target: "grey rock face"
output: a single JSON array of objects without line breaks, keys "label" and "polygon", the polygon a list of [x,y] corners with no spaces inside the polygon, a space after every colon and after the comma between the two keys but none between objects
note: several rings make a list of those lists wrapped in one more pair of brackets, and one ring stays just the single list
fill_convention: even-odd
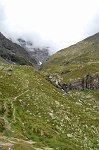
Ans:
[{"label": "grey rock face", "polygon": [[61,84],[58,80],[56,85],[56,80],[49,76],[48,79],[50,82],[51,82],[57,87],[65,91],[66,92],[70,91],[71,90],[81,90],[90,89],[88,90],[98,89],[99,87],[99,73],[98,73],[94,75],[85,75],[87,76],[82,79],[80,79],[69,84],[65,83]]}]

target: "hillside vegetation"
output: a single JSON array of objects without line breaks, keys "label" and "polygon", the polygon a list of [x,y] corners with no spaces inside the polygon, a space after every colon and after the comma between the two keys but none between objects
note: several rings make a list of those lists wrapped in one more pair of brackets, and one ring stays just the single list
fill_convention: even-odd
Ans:
[{"label": "hillside vegetation", "polygon": [[[91,37],[91,40],[87,39],[67,49],[62,50],[51,57],[44,65],[41,71],[37,71],[31,66],[22,65],[8,64],[8,61],[0,57],[0,149],[3,150],[67,150],[99,150],[99,88],[91,90],[90,89],[80,90],[72,90],[67,93],[53,85],[48,78],[49,75],[56,79],[60,79],[60,83],[68,83],[83,77],[90,73],[91,74],[95,74],[99,72],[99,63],[98,65],[99,57],[99,44],[97,36],[99,37],[99,34],[96,34],[95,37]],[[65,74],[64,73],[66,70],[71,71]],[[77,45],[79,45],[77,49],[76,48]],[[85,47],[81,46],[85,44]]]},{"label": "hillside vegetation", "polygon": [[51,75],[55,77],[61,81],[59,82],[66,83],[70,83],[76,79],[82,78],[89,74],[90,75],[94,74],[98,72],[99,74],[99,33],[96,34],[78,43],[60,51],[53,55],[47,60],[45,64],[43,64],[43,70],[42,68],[43,74],[47,75]]},{"label": "hillside vegetation", "polygon": [[[7,65],[3,63],[0,63],[0,129],[1,135],[0,137],[3,144],[4,141],[5,145],[10,142],[10,148],[18,149],[18,147],[24,150],[25,145],[27,145],[28,149],[32,149],[36,147],[40,147],[40,148],[44,149],[44,147],[52,147],[53,149],[66,150],[93,149],[98,150],[98,146],[99,133],[98,135],[99,127],[98,125],[99,121],[99,110],[98,108],[99,104],[98,100],[99,94],[99,90],[92,91],[80,91],[82,92],[74,91],[68,94],[64,95],[64,92],[62,92],[52,85],[41,75],[37,71],[31,67],[27,66],[16,66]],[[29,145],[29,140],[35,141],[34,144]],[[20,141],[25,140],[22,142]]]}]

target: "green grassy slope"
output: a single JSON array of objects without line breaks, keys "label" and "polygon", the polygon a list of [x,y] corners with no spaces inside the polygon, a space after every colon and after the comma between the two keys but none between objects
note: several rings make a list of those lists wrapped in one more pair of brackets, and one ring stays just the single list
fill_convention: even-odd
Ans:
[{"label": "green grassy slope", "polygon": [[59,79],[60,79],[61,82],[66,83],[70,82],[75,79],[81,78],[88,74],[94,74],[97,72],[99,72],[99,33],[96,34],[78,43],[60,51],[50,57],[47,61],[43,66],[42,70],[43,74],[47,75],[51,75]]},{"label": "green grassy slope", "polygon": [[78,149],[85,150],[98,150],[99,146],[99,125],[98,127],[99,121],[99,103],[98,99],[99,95],[99,90],[91,91],[86,91],[76,92],[78,91],[69,92],[69,94],[64,95],[64,93],[52,85],[38,72],[32,67],[26,66],[9,65],[0,60],[0,146],[3,150],[7,147],[16,150],[32,150],[37,148],[41,148],[43,150],[51,150],[44,147],[49,147],[58,150],[80,150]]}]

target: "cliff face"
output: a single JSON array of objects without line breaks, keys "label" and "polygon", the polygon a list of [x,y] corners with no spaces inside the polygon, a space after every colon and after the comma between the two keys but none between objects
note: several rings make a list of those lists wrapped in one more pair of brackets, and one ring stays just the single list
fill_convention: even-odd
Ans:
[{"label": "cliff face", "polygon": [[59,83],[61,82],[57,80],[50,76],[49,75],[47,79],[53,84],[57,87],[65,91],[66,92],[73,90],[84,90],[89,89],[90,90],[99,89],[99,74],[94,74],[96,75],[86,75],[84,78],[76,80],[77,81],[72,81],[72,83]]},{"label": "cliff face", "polygon": [[99,88],[99,74],[95,74],[97,75],[87,75],[85,78],[81,79],[78,80],[70,84],[67,84],[63,83],[65,84],[60,84],[61,88],[65,91],[68,92],[66,91],[75,90],[83,90],[88,89],[92,90],[97,89]]}]

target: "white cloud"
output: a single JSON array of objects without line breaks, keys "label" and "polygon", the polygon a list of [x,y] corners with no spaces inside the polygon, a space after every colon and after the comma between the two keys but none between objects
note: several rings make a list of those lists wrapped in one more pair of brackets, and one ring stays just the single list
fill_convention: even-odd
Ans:
[{"label": "white cloud", "polygon": [[91,34],[94,34],[94,32],[98,32],[98,26],[95,24],[98,23],[99,25],[99,0],[1,0],[0,3],[2,1],[4,6],[3,6],[5,13],[5,18],[6,16],[5,22],[7,30],[11,33],[11,32],[18,35],[23,34],[27,35],[26,34],[30,35],[31,38],[37,38],[37,40],[34,40],[35,42],[42,43],[46,45],[52,45],[55,49],[59,49],[70,45],[82,39]]}]

